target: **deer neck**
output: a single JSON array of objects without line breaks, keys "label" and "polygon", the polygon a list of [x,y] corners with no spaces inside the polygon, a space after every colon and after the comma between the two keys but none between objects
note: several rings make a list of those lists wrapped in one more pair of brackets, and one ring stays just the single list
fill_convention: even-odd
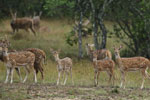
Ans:
[{"label": "deer neck", "polygon": [[59,56],[56,56],[55,59],[58,64],[59,64],[60,60]]},{"label": "deer neck", "polygon": [[96,67],[97,65],[97,58],[93,58],[93,63]]},{"label": "deer neck", "polygon": [[8,62],[9,60],[9,54],[6,52],[3,53],[3,58],[4,62]]},{"label": "deer neck", "polygon": [[122,61],[120,55],[118,54],[119,55],[115,55],[115,59],[118,66],[121,67],[122,65]]}]

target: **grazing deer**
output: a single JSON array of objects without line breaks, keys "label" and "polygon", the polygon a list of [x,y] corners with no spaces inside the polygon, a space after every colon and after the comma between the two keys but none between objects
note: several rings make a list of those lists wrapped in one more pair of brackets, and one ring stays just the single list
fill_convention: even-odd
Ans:
[{"label": "grazing deer", "polygon": [[147,71],[148,67],[150,67],[150,61],[146,58],[142,57],[138,57],[122,58],[120,56],[120,49],[123,47],[121,46],[118,48],[114,47],[114,51],[115,57],[116,62],[121,72],[121,82],[120,86],[121,88],[124,84],[124,89],[125,87],[125,80],[126,72],[133,71],[141,71],[142,76],[142,80],[143,80],[141,85],[141,89],[143,89],[145,80],[145,78],[149,78],[150,80],[150,77]]},{"label": "grazing deer", "polygon": [[13,30],[13,34],[14,33],[20,29],[23,29],[27,31],[28,32],[29,32],[28,29],[30,29],[34,34],[35,36],[36,34],[36,33],[34,29],[33,20],[30,18],[25,17],[23,18],[16,18],[16,14],[18,13],[13,14],[11,10],[10,12],[12,17],[12,20],[10,24]]},{"label": "grazing deer", "polygon": [[[112,80],[114,85],[114,82],[115,78],[114,71],[115,64],[113,60],[109,59],[97,60],[98,54],[98,50],[96,54],[94,51],[93,56],[93,60],[94,70],[95,76],[94,74],[95,86],[99,85],[98,84],[98,78],[101,71],[106,71],[109,76],[109,82],[110,84]],[[112,79],[113,77],[113,81]]]},{"label": "grazing deer", "polygon": [[10,84],[11,83],[13,83],[13,72],[15,68],[20,68],[20,66],[24,66],[26,70],[26,75],[23,82],[24,83],[27,79],[29,71],[30,71],[29,68],[32,69],[33,69],[34,72],[35,84],[37,81],[36,73],[33,67],[34,66],[35,56],[34,54],[28,51],[14,52],[8,53],[8,48],[4,45],[2,48],[3,58],[5,65],[6,63],[7,70],[7,74],[5,82],[6,83],[8,82],[9,74],[11,78]]},{"label": "grazing deer", "polygon": [[44,72],[43,67],[43,66],[46,62],[46,55],[44,51],[40,49],[36,48],[29,48],[25,50],[28,51],[29,51],[35,54],[34,70],[35,68],[36,71],[36,73],[37,75],[39,70],[41,73],[42,81],[44,79],[43,70]]},{"label": "grazing deer", "polygon": [[41,11],[37,17],[34,12],[33,20],[34,28],[37,30],[41,29],[40,28],[40,18],[42,14],[42,13]]},{"label": "grazing deer", "polygon": [[112,59],[112,55],[110,51],[106,49],[94,50],[93,47],[94,49],[94,44],[90,44],[86,43],[86,47],[87,55],[91,57],[89,58],[92,59],[93,58],[93,54],[96,53],[97,54],[98,52],[98,60],[105,59]]},{"label": "grazing deer", "polygon": [[68,78],[69,73],[70,73],[72,82],[73,85],[74,83],[72,77],[72,59],[68,57],[66,57],[62,59],[59,58],[59,51],[55,51],[52,49],[49,50],[52,52],[52,53],[57,63],[58,77],[57,81],[57,85],[59,85],[59,83],[61,72],[63,76],[65,71],[66,76],[64,81],[64,85],[65,85]]}]

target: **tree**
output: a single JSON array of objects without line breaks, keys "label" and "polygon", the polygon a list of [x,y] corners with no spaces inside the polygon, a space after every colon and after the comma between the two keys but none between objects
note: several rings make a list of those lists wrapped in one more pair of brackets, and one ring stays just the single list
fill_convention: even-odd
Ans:
[{"label": "tree", "polygon": [[116,0],[111,6],[112,11],[114,11],[110,14],[114,16],[115,23],[116,21],[117,23],[114,27],[114,32],[117,37],[121,39],[120,40],[135,54],[133,55],[144,56],[150,57],[150,53],[149,55],[150,49],[150,29],[149,24],[150,26],[150,19],[149,21],[150,15],[150,9],[149,4],[150,6],[150,1],[140,0],[125,0],[127,1],[122,0],[118,1]]}]

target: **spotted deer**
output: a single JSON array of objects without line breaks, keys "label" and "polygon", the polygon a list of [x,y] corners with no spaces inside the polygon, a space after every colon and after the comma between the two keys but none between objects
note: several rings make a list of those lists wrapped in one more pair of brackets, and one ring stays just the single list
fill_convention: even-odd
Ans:
[{"label": "spotted deer", "polygon": [[[98,54],[98,50],[96,54],[96,52],[93,52],[93,58],[94,72],[95,76],[94,74],[95,86],[99,85],[98,84],[98,78],[101,71],[106,71],[109,76],[109,82],[110,84],[112,80],[112,84],[114,84],[115,77],[114,73],[114,69],[115,65],[114,61],[110,59],[97,60]],[[113,77],[113,81],[112,79]]]},{"label": "spotted deer", "polygon": [[34,19],[26,17],[20,18],[16,18],[17,14],[18,13],[13,14],[11,10],[10,11],[12,18],[11,23],[10,23],[12,30],[13,28],[13,33],[14,33],[20,29],[23,29],[27,31],[28,32],[29,32],[28,29],[30,29],[34,34],[36,37],[36,33],[34,29],[33,20]]},{"label": "spotted deer", "polygon": [[43,67],[46,62],[46,55],[44,51],[40,49],[36,48],[29,48],[24,51],[29,51],[35,54],[34,70],[35,69],[36,70],[36,74],[38,74],[39,70],[40,71],[42,79],[43,81],[44,77],[43,71],[44,71]]},{"label": "spotted deer", "polygon": [[112,55],[110,51],[106,49],[94,50],[94,44],[90,44],[86,43],[86,47],[87,55],[91,58],[89,59],[93,59],[93,55],[94,53],[99,55],[96,57],[99,59],[97,60],[106,59],[112,59]]},{"label": "spotted deer", "polygon": [[33,67],[34,66],[35,56],[34,54],[28,51],[13,52],[9,53],[8,54],[8,49],[5,45],[4,47],[3,45],[2,50],[4,62],[6,65],[7,70],[7,74],[5,82],[6,83],[8,82],[9,74],[11,78],[10,84],[11,83],[13,83],[13,72],[15,68],[20,68],[21,66],[25,67],[26,71],[26,75],[23,81],[23,83],[27,80],[28,74],[30,71],[30,69],[32,69],[34,73],[35,84],[37,81],[36,72]]},{"label": "spotted deer", "polygon": [[120,48],[114,47],[114,51],[116,63],[118,66],[120,70],[121,74],[121,82],[120,87],[126,88],[125,87],[125,77],[127,72],[132,71],[140,71],[142,75],[142,80],[141,89],[143,89],[145,80],[145,78],[149,78],[150,80],[150,76],[147,71],[148,67],[150,67],[150,62],[147,58],[143,57],[138,57],[122,58],[120,56],[120,50],[122,47],[123,46],[118,47]]},{"label": "spotted deer", "polygon": [[[10,42],[8,40],[6,36],[5,39],[4,37],[1,41],[0,39],[0,59],[3,63],[4,61],[2,49],[2,48],[5,44],[6,47],[9,47],[10,46]],[[16,71],[21,81],[22,81],[21,72],[20,74],[20,69],[19,68],[15,68]],[[8,51],[11,52],[13,51]]]},{"label": "spotted deer", "polygon": [[59,82],[61,74],[64,75],[64,72],[66,74],[65,81],[64,79],[64,84],[62,85],[65,85],[68,78],[70,72],[72,83],[73,84],[74,84],[72,76],[72,59],[68,57],[66,57],[62,59],[59,58],[59,55],[60,51],[55,51],[52,49],[49,50],[52,52],[52,53],[54,57],[56,62],[57,62],[57,66],[58,74],[57,85],[59,85]]}]

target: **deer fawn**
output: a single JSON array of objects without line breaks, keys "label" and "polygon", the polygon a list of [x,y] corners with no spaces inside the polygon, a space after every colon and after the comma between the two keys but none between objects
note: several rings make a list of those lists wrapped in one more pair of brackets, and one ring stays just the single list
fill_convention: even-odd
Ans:
[{"label": "deer fawn", "polygon": [[29,71],[30,71],[29,68],[34,70],[34,74],[35,82],[36,84],[37,80],[36,73],[33,67],[34,66],[35,56],[34,54],[28,51],[14,52],[8,53],[8,48],[4,45],[3,44],[2,50],[4,63],[6,64],[7,72],[7,74],[5,82],[6,83],[8,82],[8,78],[10,74],[11,79],[10,83],[13,83],[13,72],[15,68],[20,68],[20,66],[24,66],[26,70],[26,75],[23,82],[24,83],[27,79]]},{"label": "deer fawn", "polygon": [[109,84],[112,80],[113,77],[113,85],[114,83],[115,78],[114,71],[115,64],[113,60],[109,59],[97,60],[98,54],[98,50],[96,54],[94,51],[93,56],[93,60],[94,70],[95,76],[94,74],[95,86],[99,85],[98,84],[98,78],[101,71],[106,71],[109,76]]},{"label": "deer fawn", "polygon": [[57,81],[57,85],[59,85],[59,83],[61,72],[63,76],[65,71],[66,76],[64,81],[64,85],[65,85],[68,78],[69,73],[70,73],[72,82],[72,84],[74,84],[72,76],[72,59],[68,57],[66,57],[62,59],[59,58],[59,51],[55,51],[52,49],[49,50],[52,52],[52,53],[57,63],[58,77]]},{"label": "deer fawn", "polygon": [[93,59],[93,55],[94,53],[98,54],[97,58],[99,59],[97,60],[106,59],[112,59],[112,55],[110,51],[106,49],[95,50],[93,49],[94,45],[95,44],[90,44],[86,43],[86,47],[87,55],[90,56],[90,59]]},{"label": "deer fawn", "polygon": [[125,87],[125,78],[126,72],[133,71],[141,71],[142,75],[142,80],[143,80],[141,85],[141,89],[143,89],[145,80],[145,78],[149,78],[150,79],[149,75],[147,71],[148,67],[150,67],[150,61],[146,58],[142,57],[138,57],[122,58],[120,56],[120,49],[123,47],[121,46],[118,48],[114,47],[115,59],[118,66],[121,72],[121,82],[120,86],[121,88],[124,84],[124,89]]},{"label": "deer fawn", "polygon": [[35,36],[36,34],[36,33],[34,29],[33,20],[30,18],[25,17],[23,18],[16,18],[17,13],[13,14],[11,10],[10,12],[12,17],[12,20],[10,24],[13,30],[13,34],[14,33],[20,29],[23,29],[27,31],[27,33],[29,28],[34,34]]}]

